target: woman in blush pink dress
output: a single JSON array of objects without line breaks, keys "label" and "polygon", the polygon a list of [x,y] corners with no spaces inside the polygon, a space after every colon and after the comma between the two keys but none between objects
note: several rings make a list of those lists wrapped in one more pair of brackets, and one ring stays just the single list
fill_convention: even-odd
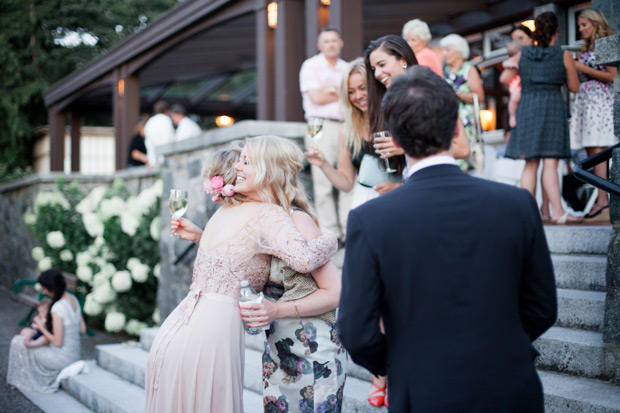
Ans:
[{"label": "woman in blush pink dress", "polygon": [[300,149],[292,142],[276,137],[256,137],[248,140],[246,147],[240,152],[235,149],[216,151],[208,160],[203,173],[207,190],[221,206],[209,220],[203,232],[187,219],[174,220],[171,228],[183,238],[199,244],[192,282],[188,295],[162,324],[150,351],[145,380],[146,412],[242,412],[244,353],[245,340],[238,302],[240,281],[247,279],[255,290],[262,290],[270,271],[270,255],[280,258],[296,271],[309,272],[327,262],[336,251],[337,243],[334,233],[326,233],[308,242],[296,228],[289,214],[279,203],[283,188],[277,185],[284,181],[297,179],[300,169],[292,159],[299,157]]}]

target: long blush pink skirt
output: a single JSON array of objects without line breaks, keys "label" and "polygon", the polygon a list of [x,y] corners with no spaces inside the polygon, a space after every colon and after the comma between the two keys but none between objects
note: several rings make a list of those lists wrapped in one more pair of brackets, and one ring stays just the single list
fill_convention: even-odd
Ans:
[{"label": "long blush pink skirt", "polygon": [[219,294],[201,293],[193,310],[187,308],[192,298],[187,298],[173,311],[160,328],[150,351],[146,371],[145,383],[146,395],[146,412],[188,412],[239,413],[243,412],[243,379],[245,339],[237,299]]}]

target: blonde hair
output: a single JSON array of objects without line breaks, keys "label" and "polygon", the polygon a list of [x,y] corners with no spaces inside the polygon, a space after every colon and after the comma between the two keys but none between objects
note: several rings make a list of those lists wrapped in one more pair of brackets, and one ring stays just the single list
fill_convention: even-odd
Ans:
[{"label": "blonde hair", "polygon": [[587,19],[596,27],[590,39],[584,39],[584,43],[582,48],[582,52],[585,52],[589,50],[594,50],[595,46],[595,40],[601,38],[613,35],[613,31],[611,29],[607,20],[602,12],[596,9],[590,8],[582,10],[578,17]]},{"label": "blonde hair", "polygon": [[303,167],[304,154],[296,144],[289,140],[271,135],[263,135],[246,139],[247,157],[249,163],[255,168],[256,172],[254,187],[262,201],[279,205],[285,209],[288,213],[292,215],[292,207],[297,207],[307,212],[318,225],[318,220],[310,207],[303,185],[299,179],[299,175]]},{"label": "blonde hair", "polygon": [[[222,176],[225,185],[229,184],[234,185],[236,180],[236,173],[235,166],[239,159],[243,146],[243,141],[233,141],[229,148],[217,150],[209,154],[202,171],[202,176],[205,180],[210,179],[215,176]],[[233,196],[224,196],[220,195],[219,198],[224,206],[229,206],[236,205],[246,200],[244,195],[235,193]]]},{"label": "blonde hair", "polygon": [[368,132],[368,120],[362,111],[351,103],[348,92],[348,84],[350,76],[354,74],[361,74],[365,87],[366,85],[366,68],[362,57],[358,57],[349,63],[342,77],[340,93],[340,100],[341,112],[344,119],[344,128],[347,147],[351,149],[354,157],[360,154],[364,145],[366,144],[366,135]]}]

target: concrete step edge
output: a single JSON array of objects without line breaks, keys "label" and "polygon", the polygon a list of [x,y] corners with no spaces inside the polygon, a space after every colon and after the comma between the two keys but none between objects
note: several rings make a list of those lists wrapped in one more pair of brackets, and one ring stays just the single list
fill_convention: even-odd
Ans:
[{"label": "concrete step edge", "polygon": [[138,346],[129,346],[120,342],[119,344],[109,344],[96,346],[98,365],[108,371],[144,389],[146,365],[148,358],[148,352]]},{"label": "concrete step edge", "polygon": [[542,382],[545,395],[545,411],[548,413],[580,413],[584,412],[595,413],[620,413],[620,387],[614,385],[609,383],[588,379],[575,377],[557,373],[539,370],[538,372]]},{"label": "concrete step edge", "polygon": [[63,382],[63,389],[83,404],[99,413],[140,413],[144,412],[145,406],[145,390],[99,367],[94,362],[89,364],[89,372],[75,376],[70,377]]}]

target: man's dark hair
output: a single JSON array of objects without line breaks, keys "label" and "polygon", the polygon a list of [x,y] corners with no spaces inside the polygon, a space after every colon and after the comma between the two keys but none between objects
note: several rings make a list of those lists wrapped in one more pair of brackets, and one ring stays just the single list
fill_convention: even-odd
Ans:
[{"label": "man's dark hair", "polygon": [[341,39],[342,37],[340,32],[337,28],[330,26],[326,26],[328,27],[322,27],[324,28],[320,29],[318,37],[319,36],[325,32],[336,32]]},{"label": "man's dark hair", "polygon": [[450,148],[451,143],[458,115],[458,100],[454,91],[450,85],[431,71],[428,67],[416,65],[407,70],[406,74],[394,78],[382,101],[382,106],[388,128],[398,143],[408,155],[414,158],[423,158]]},{"label": "man's dark hair", "polygon": [[180,104],[173,104],[170,109],[170,112],[173,114],[187,115],[187,112],[184,106]]},{"label": "man's dark hair", "polygon": [[518,24],[520,25],[513,26],[509,34],[512,35],[513,32],[517,31],[521,31],[527,35],[528,37],[533,38],[533,34],[531,30],[526,26],[522,24]]},{"label": "man's dark hair", "polygon": [[165,113],[169,108],[169,106],[167,102],[162,100],[156,101],[153,107],[154,114],[158,114]]}]

